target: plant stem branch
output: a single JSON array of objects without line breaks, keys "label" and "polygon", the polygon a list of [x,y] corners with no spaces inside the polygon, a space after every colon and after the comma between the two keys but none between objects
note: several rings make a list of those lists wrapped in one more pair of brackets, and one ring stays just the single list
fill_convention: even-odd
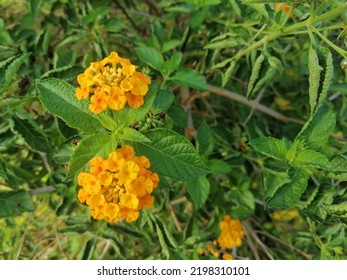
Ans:
[{"label": "plant stem branch", "polygon": [[114,1],[115,5],[121,10],[130,23],[135,29],[136,30],[142,34],[142,30],[137,26],[133,20],[129,15],[125,8],[118,2],[120,1]]},{"label": "plant stem branch", "polygon": [[317,30],[315,29],[314,28],[314,32],[327,44],[333,49],[337,52],[342,56],[345,58],[347,58],[347,51],[344,50],[333,43]]},{"label": "plant stem branch", "polygon": [[25,227],[24,232],[22,237],[21,242],[16,254],[16,260],[18,260],[23,247],[26,235],[30,224],[33,216],[33,212],[32,211],[29,215],[27,223]]},{"label": "plant stem branch", "polygon": [[242,96],[238,94],[218,87],[210,85],[208,85],[208,87],[209,91],[218,95],[226,97],[233,100],[241,103],[253,109],[253,110],[257,110],[266,114],[282,122],[290,122],[302,125],[306,122],[293,118],[288,117],[266,106],[259,103],[255,100],[249,100],[245,97]]},{"label": "plant stem branch", "polygon": [[272,34],[264,36],[263,38],[252,45],[246,48],[239,51],[233,58],[233,59],[237,60],[239,59],[253,50],[258,48],[263,45],[279,37],[287,34],[299,29],[304,28],[310,25],[312,25],[318,22],[323,21],[332,17],[334,17],[342,12],[347,9],[347,3],[344,4],[326,13],[316,17],[310,17],[306,20],[302,22],[297,23],[290,26]]},{"label": "plant stem branch", "polygon": [[182,231],[182,227],[175,213],[171,203],[169,203],[169,209],[168,209],[170,213],[176,227],[178,232],[181,233]]},{"label": "plant stem branch", "polygon": [[54,192],[55,190],[56,189],[52,186],[48,186],[40,188],[36,189],[33,189],[29,191],[30,195],[36,195],[44,193]]}]

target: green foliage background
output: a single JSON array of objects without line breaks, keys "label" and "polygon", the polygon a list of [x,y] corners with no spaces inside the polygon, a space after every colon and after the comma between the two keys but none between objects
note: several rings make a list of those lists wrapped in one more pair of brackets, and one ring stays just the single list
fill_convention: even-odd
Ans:
[{"label": "green foliage background", "polygon": [[[226,214],[242,220],[245,236],[242,246],[232,252],[237,259],[347,259],[346,223],[347,215],[347,146],[346,142],[347,128],[347,6],[344,0],[318,1],[286,1],[292,8],[288,14],[274,9],[276,1],[201,0],[121,1],[18,1],[0,0],[1,14],[0,27],[0,259],[214,259],[212,255],[199,255],[198,250],[211,244],[219,234],[218,224]],[[74,176],[95,153],[106,153],[116,148],[118,137],[123,141],[132,141],[136,150],[148,155],[156,172],[164,175],[155,193],[156,201],[154,207],[141,213],[140,219],[134,224],[107,224],[91,220],[87,208],[77,201],[77,187]],[[147,106],[136,113],[128,110],[111,118],[107,114],[96,117],[73,98],[77,75],[92,62],[107,56],[113,50],[140,66],[154,81],[146,101]],[[162,111],[166,115],[160,128],[154,128],[153,118]],[[162,160],[154,155],[167,146],[172,147]],[[178,147],[191,155],[188,159],[177,156]],[[115,133],[92,135],[98,130]],[[137,131],[129,128],[135,118]],[[116,133],[121,126],[122,134]],[[286,212],[278,209],[293,209]],[[163,167],[163,160],[169,165]]]}]

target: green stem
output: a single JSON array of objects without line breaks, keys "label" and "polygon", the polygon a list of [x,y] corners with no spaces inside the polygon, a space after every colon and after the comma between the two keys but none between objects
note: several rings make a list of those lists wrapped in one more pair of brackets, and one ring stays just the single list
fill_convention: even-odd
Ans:
[{"label": "green stem", "polygon": [[[339,29],[343,29],[344,25],[345,24],[337,24],[329,26],[316,29],[314,30],[323,31]],[[287,33],[287,35],[296,35],[307,34],[307,31],[305,30],[301,30],[303,31],[294,31],[290,33]]]},{"label": "green stem", "polygon": [[334,17],[342,12],[347,9],[347,3],[344,4],[326,13],[319,16],[313,18],[311,17],[304,21],[293,25],[288,27],[273,34],[264,37],[260,40],[254,44],[244,49],[239,51],[234,57],[234,59],[238,60],[239,59],[243,56],[265,44],[281,36],[286,35],[294,31],[302,28],[307,27],[321,21],[323,21],[332,17]]},{"label": "green stem", "polygon": [[342,56],[345,58],[347,58],[347,51],[344,50],[337,46],[333,43],[317,30],[315,29],[314,28],[314,32],[326,43],[333,49],[337,52]]}]

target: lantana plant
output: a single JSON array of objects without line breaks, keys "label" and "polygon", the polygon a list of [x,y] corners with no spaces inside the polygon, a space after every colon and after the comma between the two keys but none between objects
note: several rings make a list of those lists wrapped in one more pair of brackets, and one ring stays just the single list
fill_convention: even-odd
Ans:
[{"label": "lantana plant", "polygon": [[[70,162],[66,168],[68,178],[77,177],[79,186],[78,197],[79,201],[90,207],[90,213],[94,219],[109,222],[116,222],[120,221],[133,222],[137,220],[141,209],[151,207],[154,202],[153,190],[158,186],[161,176],[167,176],[179,180],[194,180],[207,174],[208,170],[198,153],[188,139],[172,130],[158,127],[161,123],[155,121],[155,111],[165,114],[165,110],[172,102],[171,93],[166,90],[159,90],[157,83],[138,70],[138,66],[134,65],[127,59],[120,57],[116,51],[100,61],[91,63],[89,67],[76,78],[80,87],[76,88],[62,80],[49,78],[37,80],[36,84],[41,101],[48,111],[65,121],[67,125],[80,131],[82,138],[72,153]],[[147,121],[152,125],[140,129],[138,124]]]}]

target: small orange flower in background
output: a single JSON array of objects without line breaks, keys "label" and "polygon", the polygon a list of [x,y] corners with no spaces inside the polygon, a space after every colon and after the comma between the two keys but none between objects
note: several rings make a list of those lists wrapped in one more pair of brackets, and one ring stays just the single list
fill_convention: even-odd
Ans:
[{"label": "small orange flower in background", "polygon": [[226,252],[223,256],[223,259],[226,260],[233,260],[233,258],[231,254],[227,253]]},{"label": "small orange flower in background", "polygon": [[244,235],[244,233],[242,225],[240,221],[241,220],[233,220],[228,214],[220,224],[219,225],[221,232],[217,240],[220,247],[224,247],[228,249],[232,249],[235,246],[240,246],[242,243],[242,239]]},{"label": "small orange flower in background", "polygon": [[217,239],[211,244],[210,244],[205,248],[199,248],[198,251],[199,254],[202,255],[208,254],[221,259],[228,260],[233,260],[233,256],[229,253],[228,254],[228,249],[231,249],[236,246],[237,247],[241,246],[244,233],[242,225],[240,220],[233,220],[229,215],[225,215],[223,222],[222,220],[219,225],[221,232]]},{"label": "small orange flower in background", "polygon": [[275,211],[272,213],[270,215],[273,220],[279,222],[287,222],[292,220],[298,217],[299,217],[299,213],[297,209],[290,209],[288,210],[279,210]]},{"label": "small orange flower in background", "polygon": [[154,198],[151,194],[154,188],[156,188],[159,182],[159,178],[157,174],[150,171],[150,162],[146,156],[134,156],[134,150],[130,145],[126,145],[109,154],[107,159],[100,157],[95,157],[90,160],[90,172],[81,172],[78,176],[78,183],[81,187],[78,193],[78,198],[81,203],[86,203],[91,209],[90,213],[96,220],[104,220],[107,222],[117,222],[123,219],[130,223],[136,221],[140,215],[139,210],[146,208],[150,208],[154,202]]},{"label": "small orange flower in background", "polygon": [[126,103],[133,108],[140,108],[144,103],[144,97],[148,92],[151,81],[148,77],[141,73],[136,71],[137,66],[131,64],[130,60],[120,57],[116,52],[112,52],[109,56],[98,62],[92,62],[89,68],[86,69],[83,74],[78,75],[77,80],[80,86],[76,90],[76,97],[78,100],[90,98],[89,108],[93,113],[98,114],[109,108],[117,111],[121,110],[125,107]]},{"label": "small orange flower in background", "polygon": [[274,10],[277,12],[284,11],[287,15],[290,12],[291,8],[291,6],[285,4],[281,4],[277,3],[279,4],[275,4]]}]

